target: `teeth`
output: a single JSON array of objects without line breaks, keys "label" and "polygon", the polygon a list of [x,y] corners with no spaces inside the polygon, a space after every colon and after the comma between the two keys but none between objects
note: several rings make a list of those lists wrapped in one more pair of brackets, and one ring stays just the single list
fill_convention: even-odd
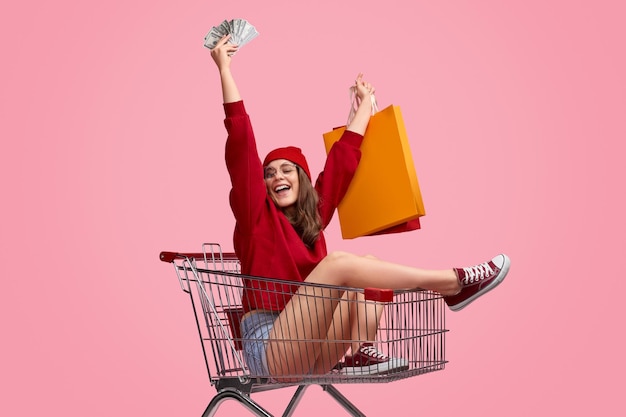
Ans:
[{"label": "teeth", "polygon": [[290,189],[289,188],[289,186],[285,185],[283,185],[278,187],[274,190],[277,192],[284,190]]}]

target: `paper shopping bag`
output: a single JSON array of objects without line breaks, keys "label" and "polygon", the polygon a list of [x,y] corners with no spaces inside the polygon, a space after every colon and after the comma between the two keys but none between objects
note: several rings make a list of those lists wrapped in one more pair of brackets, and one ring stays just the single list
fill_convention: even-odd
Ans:
[{"label": "paper shopping bag", "polygon": [[[339,219],[343,238],[348,239],[370,235],[401,232],[420,228],[419,217],[424,216],[425,211],[406,131],[400,108],[392,105],[372,115],[369,122],[361,147],[362,157],[354,177],[343,199],[338,206]],[[342,127],[323,134],[327,154],[333,145],[341,136],[346,128]]]}]

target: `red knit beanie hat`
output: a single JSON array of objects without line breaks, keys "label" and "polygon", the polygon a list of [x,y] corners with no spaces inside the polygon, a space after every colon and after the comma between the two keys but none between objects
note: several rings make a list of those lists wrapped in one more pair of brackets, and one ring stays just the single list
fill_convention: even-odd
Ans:
[{"label": "red knit beanie hat", "polygon": [[300,148],[289,146],[272,150],[266,157],[263,163],[263,166],[266,166],[273,161],[279,159],[285,159],[290,161],[301,167],[307,175],[310,181],[311,180],[311,176],[307,162]]}]

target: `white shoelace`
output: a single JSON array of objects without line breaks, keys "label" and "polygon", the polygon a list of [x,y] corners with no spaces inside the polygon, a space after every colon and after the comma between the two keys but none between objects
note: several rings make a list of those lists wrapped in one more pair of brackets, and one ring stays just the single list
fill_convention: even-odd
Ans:
[{"label": "white shoelace", "polygon": [[489,264],[488,262],[470,267],[464,268],[463,269],[465,272],[465,277],[463,280],[464,284],[469,284],[481,281],[494,273],[494,271]]},{"label": "white shoelace", "polygon": [[364,354],[381,360],[385,360],[389,359],[389,357],[383,353],[379,351],[373,346],[361,346],[360,351]]}]

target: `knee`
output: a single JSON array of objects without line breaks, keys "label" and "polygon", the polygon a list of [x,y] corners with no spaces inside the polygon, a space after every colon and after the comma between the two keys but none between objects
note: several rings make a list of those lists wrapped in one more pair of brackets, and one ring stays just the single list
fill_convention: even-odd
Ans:
[{"label": "knee", "polygon": [[335,268],[337,268],[351,265],[359,259],[367,258],[370,259],[379,259],[374,256],[369,254],[364,256],[356,255],[351,253],[340,251],[333,251],[326,256],[322,262],[328,265],[331,265]]},{"label": "knee", "polygon": [[355,256],[347,252],[337,251],[333,251],[326,256],[321,262],[326,268],[330,268],[334,270],[343,270],[349,263],[351,259]]},{"label": "knee", "polygon": [[352,256],[351,254],[346,252],[340,251],[333,251],[328,254],[324,259],[324,261],[333,262],[335,262],[347,257]]}]

